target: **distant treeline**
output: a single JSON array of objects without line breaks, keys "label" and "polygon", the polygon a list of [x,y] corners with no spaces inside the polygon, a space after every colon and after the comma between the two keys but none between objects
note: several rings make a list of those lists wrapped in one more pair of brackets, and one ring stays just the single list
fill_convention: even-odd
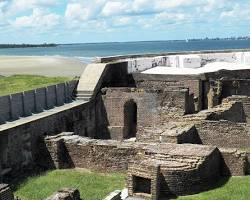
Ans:
[{"label": "distant treeline", "polygon": [[0,44],[0,48],[25,48],[40,47],[55,47],[58,45],[56,44],[51,43],[49,44],[46,43],[42,44]]}]

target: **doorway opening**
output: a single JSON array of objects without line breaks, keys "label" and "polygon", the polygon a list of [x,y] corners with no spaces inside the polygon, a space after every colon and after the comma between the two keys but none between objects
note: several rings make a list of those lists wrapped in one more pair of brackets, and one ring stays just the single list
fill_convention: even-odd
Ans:
[{"label": "doorway opening", "polygon": [[136,137],[137,127],[137,104],[133,101],[135,100],[128,100],[124,105],[124,139],[127,139]]},{"label": "doorway opening", "polygon": [[134,179],[134,193],[138,193],[151,194],[151,180],[146,178],[135,176]]}]

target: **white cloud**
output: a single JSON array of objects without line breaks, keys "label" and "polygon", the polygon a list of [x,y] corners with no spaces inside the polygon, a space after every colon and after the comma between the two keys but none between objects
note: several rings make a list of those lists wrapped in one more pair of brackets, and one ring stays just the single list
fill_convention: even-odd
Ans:
[{"label": "white cloud", "polygon": [[157,14],[154,19],[156,21],[160,22],[164,21],[168,22],[166,21],[171,21],[178,22],[186,20],[190,18],[190,16],[186,14],[182,13],[173,13],[167,12],[163,12],[158,14]]},{"label": "white cloud", "polygon": [[[55,0],[0,0],[0,29],[8,23],[12,26],[21,28],[40,29],[50,29],[61,23],[60,30],[64,30],[71,31],[72,29],[76,32],[87,31],[88,28],[94,31],[104,30],[105,31],[119,29],[125,27],[135,27],[138,29],[149,28],[152,30],[168,30],[169,26],[189,23],[192,24],[204,22],[211,23],[219,23],[227,21],[232,23],[236,20],[249,20],[250,16],[250,7],[234,0],[69,0],[65,1]],[[55,12],[54,8],[59,8]]]},{"label": "white cloud", "polygon": [[90,9],[87,8],[82,5],[83,4],[77,3],[71,3],[73,4],[68,4],[66,10],[65,15],[66,19],[72,21],[70,20],[77,21],[85,21],[89,19],[91,15],[91,13]]},{"label": "white cloud", "polygon": [[75,0],[76,1],[72,1],[66,5],[65,18],[68,23],[80,23],[84,22],[88,20],[92,20],[96,19],[104,5],[107,0],[91,0],[93,1],[83,0],[79,1]]},{"label": "white cloud", "polygon": [[45,11],[41,9],[36,9],[38,8],[34,9],[32,14],[29,16],[24,16],[16,18],[15,21],[12,22],[12,25],[18,28],[40,28],[41,30],[48,29],[49,29],[59,24],[60,22],[60,16],[56,14],[52,13],[48,13]]},{"label": "white cloud", "polygon": [[102,10],[102,15],[104,16],[108,16],[121,15],[126,13],[127,11],[128,13],[129,4],[127,2],[121,1],[108,1],[105,5]]},{"label": "white cloud", "polygon": [[151,0],[134,0],[132,4],[132,7],[133,11],[138,12],[143,12],[152,11],[152,9],[154,6],[155,2]]},{"label": "white cloud", "polygon": [[234,6],[233,9],[221,12],[220,17],[221,20],[226,20],[232,22],[236,21],[243,22],[247,20],[250,20],[250,6],[248,5],[240,5],[238,4]]},{"label": "white cloud", "polygon": [[188,0],[166,0],[168,1],[164,0],[156,0],[155,3],[155,9],[160,10],[174,8],[186,6],[189,6],[195,4],[200,1]]},{"label": "white cloud", "polygon": [[56,5],[58,2],[58,0],[13,0],[10,6],[10,12],[18,12],[41,7],[50,7]]},{"label": "white cloud", "polygon": [[229,5],[233,5],[233,1],[231,0],[206,0],[208,1],[204,4],[203,9],[203,11],[208,12],[213,12],[215,10],[222,9],[228,7]]},{"label": "white cloud", "polygon": [[0,0],[0,26],[5,26],[7,23],[6,6],[8,5],[8,2],[6,1],[2,1]]},{"label": "white cloud", "polygon": [[125,17],[118,17],[114,19],[112,24],[115,26],[127,26],[131,24],[132,22],[132,18],[127,16],[123,16]]}]

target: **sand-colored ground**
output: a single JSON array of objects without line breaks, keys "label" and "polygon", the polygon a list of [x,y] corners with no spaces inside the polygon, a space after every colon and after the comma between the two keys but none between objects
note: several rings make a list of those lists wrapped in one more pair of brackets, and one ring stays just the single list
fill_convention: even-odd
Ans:
[{"label": "sand-colored ground", "polygon": [[17,74],[30,74],[37,75],[52,76],[52,77],[56,76],[60,76],[71,77],[80,76],[82,72],[83,72],[86,65],[79,60],[74,58],[57,57],[49,56],[0,56],[0,75],[7,76]]}]

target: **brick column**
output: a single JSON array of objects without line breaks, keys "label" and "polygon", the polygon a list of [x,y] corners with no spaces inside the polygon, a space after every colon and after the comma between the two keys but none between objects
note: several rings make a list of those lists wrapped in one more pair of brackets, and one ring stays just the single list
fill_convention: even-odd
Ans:
[{"label": "brick column", "polygon": [[51,158],[52,164],[51,162],[51,167],[54,168],[59,169],[63,169],[64,167],[63,154],[63,150],[64,140],[61,138],[52,138],[54,139],[48,138],[50,139],[45,139],[46,146]]}]

